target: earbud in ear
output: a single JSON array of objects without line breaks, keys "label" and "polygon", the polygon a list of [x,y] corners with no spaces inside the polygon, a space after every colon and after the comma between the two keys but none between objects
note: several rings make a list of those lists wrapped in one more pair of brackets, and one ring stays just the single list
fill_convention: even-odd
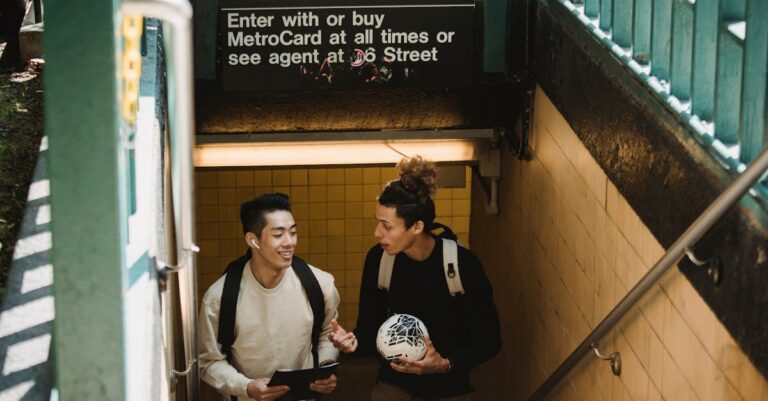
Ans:
[{"label": "earbud in ear", "polygon": [[258,250],[260,250],[260,246],[257,243],[255,239],[254,238],[251,242],[254,247]]}]

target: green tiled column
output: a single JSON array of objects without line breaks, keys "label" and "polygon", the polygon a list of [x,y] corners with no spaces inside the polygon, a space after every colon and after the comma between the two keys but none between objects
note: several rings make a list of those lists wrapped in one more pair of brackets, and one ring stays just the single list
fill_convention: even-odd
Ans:
[{"label": "green tiled column", "polygon": [[54,327],[55,380],[60,400],[124,400],[124,355],[121,271],[123,266],[122,247],[124,240],[124,202],[121,166],[118,161],[118,88],[116,68],[118,29],[117,0],[80,0],[76,2],[60,0],[47,0],[46,5],[46,29],[44,41],[46,59],[45,82],[45,130],[49,138],[49,175],[51,183],[54,289],[56,313]]}]

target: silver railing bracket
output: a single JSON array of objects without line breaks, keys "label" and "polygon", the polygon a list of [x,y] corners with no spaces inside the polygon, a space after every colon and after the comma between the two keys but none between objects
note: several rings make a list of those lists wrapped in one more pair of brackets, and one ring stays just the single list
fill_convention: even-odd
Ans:
[{"label": "silver railing bracket", "polygon": [[691,262],[698,267],[706,267],[706,272],[713,286],[717,286],[721,283],[723,274],[723,264],[722,259],[718,256],[705,260],[698,259],[691,248],[685,248],[685,253]]},{"label": "silver railing bracket", "polygon": [[187,366],[186,370],[182,371],[178,371],[173,369],[170,370],[171,388],[175,389],[178,381],[178,377],[188,376],[191,371],[195,368],[197,364],[197,359],[187,360]]},{"label": "silver railing bracket", "polygon": [[709,264],[707,268],[707,274],[711,281],[714,286],[718,286],[722,282],[723,274],[723,263],[721,257],[717,256],[712,259]]},{"label": "silver railing bracket", "polygon": [[[156,263],[156,267],[158,272],[161,276],[166,277],[170,273],[177,272],[185,267],[187,263],[176,264],[176,265],[168,263],[161,259],[157,259]],[[189,249],[183,249],[183,257],[179,258],[181,260],[187,261],[196,253],[200,251],[199,247],[192,243]]]},{"label": "silver railing bracket", "polygon": [[598,359],[610,361],[610,365],[612,373],[616,376],[621,376],[621,356],[619,352],[614,352],[607,356],[601,354],[598,348],[598,344],[594,343],[590,345]]},{"label": "silver railing bracket", "polygon": [[685,248],[685,252],[690,261],[697,266],[703,266],[708,264],[708,261],[699,259],[696,257],[693,250],[689,248]]}]

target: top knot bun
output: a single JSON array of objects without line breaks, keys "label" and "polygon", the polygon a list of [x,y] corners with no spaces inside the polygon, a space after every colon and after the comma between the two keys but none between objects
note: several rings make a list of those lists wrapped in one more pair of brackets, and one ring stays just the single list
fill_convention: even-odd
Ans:
[{"label": "top knot bun", "polygon": [[420,155],[410,158],[403,158],[397,165],[400,181],[407,190],[417,195],[422,202],[428,198],[432,197],[438,188],[436,178],[437,172],[434,163],[423,159]]}]

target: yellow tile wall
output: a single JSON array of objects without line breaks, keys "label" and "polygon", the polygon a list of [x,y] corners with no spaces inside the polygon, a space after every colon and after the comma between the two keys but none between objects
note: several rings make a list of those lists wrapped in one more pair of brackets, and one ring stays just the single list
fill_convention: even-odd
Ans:
[{"label": "yellow tile wall", "polygon": [[[280,192],[290,195],[293,205],[293,214],[298,226],[297,254],[313,265],[333,274],[341,296],[340,323],[347,328],[354,328],[358,307],[359,288],[364,258],[369,248],[376,243],[373,233],[376,223],[373,217],[377,197],[386,182],[397,177],[394,167],[338,167],[333,168],[283,169],[201,169],[196,172],[196,206],[197,240],[200,247],[198,277],[199,299],[214,281],[218,279],[229,262],[246,252],[239,217],[239,206],[243,202],[263,193]],[[469,244],[469,220],[471,185],[470,168],[466,168],[466,187],[440,189],[435,196],[438,216],[436,220],[451,227],[464,244]]]},{"label": "yellow tile wall", "polygon": [[[474,377],[478,400],[524,400],[541,384],[663,254],[664,250],[598,165],[540,87],[535,94],[533,135],[531,141],[534,157],[530,162],[520,162],[505,151],[500,194],[501,215],[488,217],[477,204],[472,210],[472,226],[484,228],[472,232],[473,251],[481,258],[493,283],[502,323],[504,346],[501,356],[480,368]],[[768,400],[768,383],[746,357],[703,300],[677,269],[673,267],[599,345],[604,353],[621,351],[623,367],[621,377],[612,376],[608,364],[586,357],[550,399],[591,401],[598,400],[667,401],[690,400]]]}]

